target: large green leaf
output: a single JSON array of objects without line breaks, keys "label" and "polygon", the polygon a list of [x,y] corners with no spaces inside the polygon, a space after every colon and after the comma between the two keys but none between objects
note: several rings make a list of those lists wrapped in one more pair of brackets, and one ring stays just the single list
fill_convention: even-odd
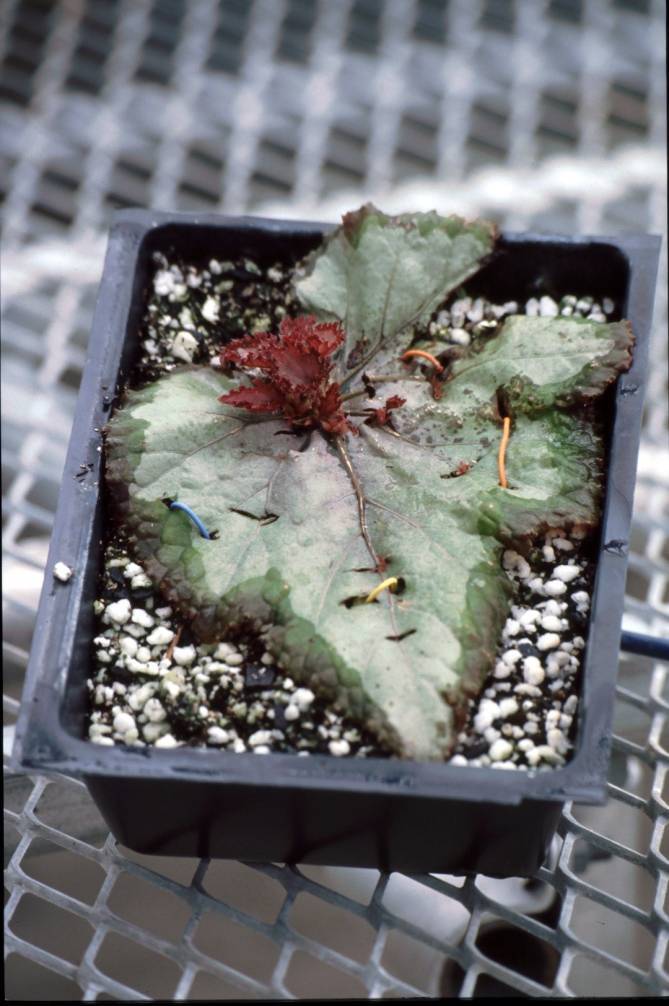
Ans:
[{"label": "large green leaf", "polygon": [[451,369],[450,403],[453,408],[472,408],[474,401],[482,405],[490,400],[490,389],[498,387],[505,389],[507,406],[514,415],[520,412],[532,412],[554,406],[567,406],[575,402],[585,402],[598,396],[611,380],[611,376],[629,365],[630,328],[627,322],[603,325],[580,318],[561,317],[549,318],[510,316],[505,322],[500,334],[483,345],[480,351],[455,362]]},{"label": "large green leaf", "polygon": [[[508,604],[508,581],[500,566],[503,543],[534,534],[542,527],[597,522],[602,445],[591,420],[578,406],[611,381],[628,360],[631,337],[628,325],[513,317],[483,349],[458,362],[439,402],[427,384],[405,381],[380,385],[387,394],[401,393],[408,402],[394,414],[396,431],[362,425],[361,435],[334,443],[315,431],[307,447],[300,438],[277,434],[288,429],[282,420],[263,421],[215,402],[233,382],[206,369],[182,369],[130,395],[111,423],[107,438],[108,481],[121,517],[147,570],[206,640],[224,633],[255,632],[272,623],[268,646],[294,679],[304,681],[366,724],[382,741],[402,756],[425,760],[443,758],[450,752],[467,695],[476,693],[491,663]],[[388,558],[388,574],[404,578],[403,594],[382,593],[375,604],[349,604],[380,582],[362,535],[351,469],[364,496],[369,533],[379,556]],[[498,486],[497,455],[501,426],[497,405],[502,398],[516,405],[507,461],[509,489]],[[187,501],[219,538],[202,540],[183,514],[166,509],[163,498]],[[463,475],[455,476],[463,461],[472,467]]]},{"label": "large green leaf", "polygon": [[494,226],[483,221],[467,222],[456,216],[442,217],[434,212],[390,217],[368,204],[359,211],[345,215],[343,223],[306,262],[303,276],[296,284],[296,292],[306,308],[321,316],[342,321],[346,334],[346,341],[339,354],[337,376],[340,382],[348,380],[375,359],[375,364],[401,352],[411,339],[412,326],[425,323],[448,295],[476,271],[492,250],[496,234]]}]

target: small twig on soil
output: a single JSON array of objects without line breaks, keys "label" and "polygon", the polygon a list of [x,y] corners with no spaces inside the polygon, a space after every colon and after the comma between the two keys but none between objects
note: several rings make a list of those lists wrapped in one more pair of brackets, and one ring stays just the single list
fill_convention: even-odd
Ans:
[{"label": "small twig on soil", "polygon": [[177,630],[175,634],[169,644],[167,649],[165,653],[165,659],[166,659],[171,661],[175,647],[177,646],[181,636],[183,625],[180,625]]}]

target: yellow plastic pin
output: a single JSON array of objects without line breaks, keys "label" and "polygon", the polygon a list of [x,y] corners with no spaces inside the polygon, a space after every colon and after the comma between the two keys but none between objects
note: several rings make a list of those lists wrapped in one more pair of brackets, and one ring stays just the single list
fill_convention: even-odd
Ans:
[{"label": "yellow plastic pin", "polygon": [[393,576],[386,579],[372,589],[366,598],[364,603],[371,603],[376,600],[376,599],[383,590],[387,589],[392,592],[397,588],[399,581],[397,577]]}]

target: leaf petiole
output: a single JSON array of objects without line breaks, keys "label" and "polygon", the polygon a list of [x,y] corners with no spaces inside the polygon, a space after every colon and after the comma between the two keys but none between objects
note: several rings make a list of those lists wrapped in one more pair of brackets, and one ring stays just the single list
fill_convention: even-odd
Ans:
[{"label": "leaf petiole", "polygon": [[341,402],[345,402],[354,398],[367,395],[369,396],[368,390],[363,388],[356,391],[350,392],[346,394],[341,396]]},{"label": "leaf petiole", "polygon": [[375,549],[371,539],[367,522],[366,509],[367,499],[365,495],[359,478],[342,437],[338,436],[333,439],[340,458],[353,486],[357,502],[360,531],[366,546],[377,570],[382,571],[385,565]]},{"label": "leaf petiole", "polygon": [[[409,381],[417,383],[423,383],[423,379],[419,377],[409,376],[404,373],[400,374],[386,374],[370,375],[369,378],[370,383],[393,383],[399,381]],[[366,395],[371,398],[368,389],[360,389],[358,390],[349,392],[341,396],[341,401],[344,402],[360,396]]]},{"label": "leaf petiole", "polygon": [[407,375],[405,372],[400,374],[389,374],[369,375],[370,381],[374,383],[405,381],[410,381],[418,383],[423,383],[423,379],[419,377]]}]

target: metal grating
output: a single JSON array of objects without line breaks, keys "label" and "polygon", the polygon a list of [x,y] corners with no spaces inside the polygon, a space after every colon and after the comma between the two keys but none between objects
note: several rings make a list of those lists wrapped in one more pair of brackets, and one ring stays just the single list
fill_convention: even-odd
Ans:
[{"label": "metal grating", "polygon": [[[657,0],[172,0],[8,0],[0,8],[0,183],[4,199],[3,278],[3,493],[5,741],[10,744],[111,210],[124,205],[330,218],[370,197],[388,211],[427,208],[491,216],[507,228],[599,233],[665,229],[664,3]],[[644,658],[621,659],[608,804],[601,808],[565,807],[551,860],[532,882],[379,875],[370,871],[160,859],[136,856],[110,839],[83,786],[69,779],[6,777],[6,986],[9,999],[159,999],[524,994],[535,998],[668,993],[667,669]],[[654,354],[631,542],[625,628],[656,634],[665,633],[669,599],[668,451],[665,377],[666,259],[658,292]]]}]

